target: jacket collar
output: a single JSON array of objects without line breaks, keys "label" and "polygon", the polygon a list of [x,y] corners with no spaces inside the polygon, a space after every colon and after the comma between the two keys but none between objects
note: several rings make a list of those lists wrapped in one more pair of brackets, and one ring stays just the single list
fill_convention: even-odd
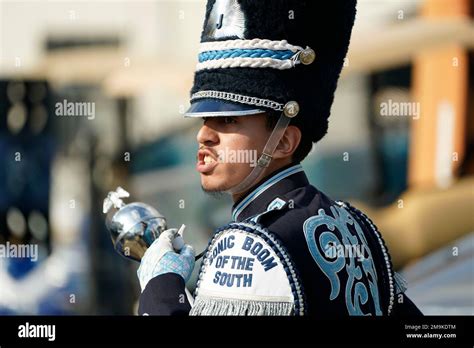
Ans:
[{"label": "jacket collar", "polygon": [[273,201],[277,196],[281,196],[299,187],[303,187],[309,184],[308,180],[303,170],[302,166],[298,163],[279,169],[266,178],[260,183],[251,192],[234,204],[232,211],[232,221],[242,221],[250,217],[265,211],[269,203]]}]

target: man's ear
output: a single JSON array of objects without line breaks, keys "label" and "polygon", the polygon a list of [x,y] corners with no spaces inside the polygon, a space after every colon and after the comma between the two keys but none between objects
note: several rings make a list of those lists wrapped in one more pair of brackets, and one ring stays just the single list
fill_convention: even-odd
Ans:
[{"label": "man's ear", "polygon": [[299,145],[301,141],[302,135],[301,130],[295,126],[291,125],[287,127],[287,128],[274,153],[273,158],[278,159],[282,159],[287,157],[291,157],[296,150]]}]

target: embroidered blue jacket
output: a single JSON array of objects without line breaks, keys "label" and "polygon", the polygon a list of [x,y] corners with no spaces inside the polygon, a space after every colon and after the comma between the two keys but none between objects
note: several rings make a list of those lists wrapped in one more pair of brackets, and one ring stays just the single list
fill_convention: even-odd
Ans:
[{"label": "embroidered blue jacket", "polygon": [[[251,221],[261,226],[276,237],[285,248],[296,269],[303,295],[304,310],[298,312],[323,318],[352,315],[421,315],[420,311],[405,294],[399,276],[393,271],[389,254],[381,236],[376,227],[368,217],[347,203],[334,201],[310,184],[300,164],[296,164],[279,170],[267,178],[250,193],[234,205],[231,218],[235,222]],[[185,296],[184,282],[180,276],[171,273],[158,276],[150,281],[140,297],[139,314],[160,315],[187,315],[191,307]]]}]

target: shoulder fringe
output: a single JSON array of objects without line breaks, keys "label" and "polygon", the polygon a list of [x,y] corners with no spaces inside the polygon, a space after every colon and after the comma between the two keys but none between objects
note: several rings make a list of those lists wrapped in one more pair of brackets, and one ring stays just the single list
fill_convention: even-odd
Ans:
[{"label": "shoulder fringe", "polygon": [[194,305],[190,311],[190,315],[195,316],[288,316],[293,315],[294,305],[292,302],[282,302],[260,301],[236,299],[212,298],[208,297],[198,296],[195,301]]},{"label": "shoulder fringe", "polygon": [[404,293],[407,289],[407,281],[397,272],[395,272],[394,275],[395,286],[396,292],[397,294]]}]

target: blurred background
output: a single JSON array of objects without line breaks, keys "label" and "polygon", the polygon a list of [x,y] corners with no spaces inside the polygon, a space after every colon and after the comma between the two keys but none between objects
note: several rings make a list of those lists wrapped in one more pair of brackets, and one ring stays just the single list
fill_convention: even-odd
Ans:
[{"label": "blurred background", "polygon": [[[140,289],[135,274],[138,264],[115,254],[102,214],[102,199],[119,185],[131,192],[131,201],[142,201],[153,205],[167,218],[169,226],[187,225],[186,241],[194,245],[198,252],[204,249],[214,229],[230,220],[230,198],[211,199],[201,191],[198,173],[194,169],[197,146],[195,138],[201,122],[183,119],[191,88],[205,6],[205,0],[103,1],[0,1],[0,246],[37,245],[37,259],[0,254],[0,314],[66,315],[73,314],[135,314]],[[359,0],[357,19],[332,112],[329,133],[302,163],[313,185],[335,199],[346,199],[370,216],[378,226],[389,247],[395,268],[408,279],[408,294],[425,314],[474,314],[474,0]],[[79,110],[69,109],[70,104],[84,107]]]}]

